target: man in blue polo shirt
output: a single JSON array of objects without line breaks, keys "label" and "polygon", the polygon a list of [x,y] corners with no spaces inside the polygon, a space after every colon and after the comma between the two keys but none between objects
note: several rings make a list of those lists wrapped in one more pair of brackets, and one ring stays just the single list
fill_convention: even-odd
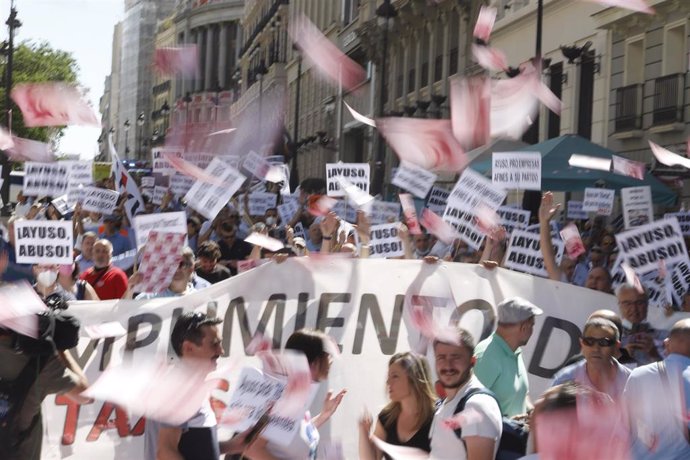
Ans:
[{"label": "man in blue polo shirt", "polygon": [[526,368],[521,355],[521,347],[526,345],[533,332],[535,316],[544,313],[541,309],[524,299],[516,297],[505,300],[497,305],[498,323],[496,331],[490,336],[478,344],[475,349],[476,364],[473,370],[481,383],[496,395],[503,415],[509,417],[526,413],[530,405],[528,398],[528,381]]}]

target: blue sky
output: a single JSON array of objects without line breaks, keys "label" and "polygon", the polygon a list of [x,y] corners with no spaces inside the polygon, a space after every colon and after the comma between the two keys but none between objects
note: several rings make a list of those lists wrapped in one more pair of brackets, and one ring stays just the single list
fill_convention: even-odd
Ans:
[{"label": "blue sky", "polygon": [[[103,90],[104,78],[110,73],[113,27],[124,16],[124,0],[15,0],[19,19],[22,23],[15,40],[48,41],[52,47],[72,53],[79,65],[79,82],[89,90],[89,98],[98,113],[98,102]],[[97,151],[97,139],[100,133],[98,128],[72,127],[67,129],[58,149],[62,153],[77,153],[86,158],[91,158]],[[9,15],[10,0],[1,0],[0,5],[0,16],[2,28],[0,35],[2,40],[7,39],[7,28],[4,23]]]}]

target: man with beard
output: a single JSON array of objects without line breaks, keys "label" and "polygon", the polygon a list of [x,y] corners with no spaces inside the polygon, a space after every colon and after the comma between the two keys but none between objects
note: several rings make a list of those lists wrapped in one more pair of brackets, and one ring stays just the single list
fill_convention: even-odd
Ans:
[{"label": "man with beard", "polygon": [[622,345],[638,366],[649,364],[661,360],[664,352],[663,341],[666,335],[665,331],[656,330],[647,322],[648,306],[648,295],[646,291],[639,292],[636,287],[625,282],[617,288],[616,295],[622,320],[623,330],[621,336]]},{"label": "man with beard", "polygon": [[[440,382],[445,391],[446,397],[439,406],[434,416],[430,432],[431,442],[431,450],[430,457],[435,459],[472,460],[490,460],[495,458],[502,432],[502,421],[501,412],[495,399],[490,395],[479,391],[487,390],[473,374],[473,367],[476,361],[474,357],[474,340],[468,332],[462,329],[457,329],[454,344],[435,340],[433,345],[436,371]],[[444,425],[444,421],[455,416],[457,406],[463,399],[465,403],[464,410],[468,417],[461,425],[461,430],[452,430]]]},{"label": "man with beard", "polygon": [[128,282],[126,274],[119,268],[111,264],[113,252],[112,244],[106,239],[100,239],[94,243],[92,253],[94,266],[79,275],[81,280],[86,280],[94,289],[100,300],[117,299],[122,298],[126,293],[128,286]]}]

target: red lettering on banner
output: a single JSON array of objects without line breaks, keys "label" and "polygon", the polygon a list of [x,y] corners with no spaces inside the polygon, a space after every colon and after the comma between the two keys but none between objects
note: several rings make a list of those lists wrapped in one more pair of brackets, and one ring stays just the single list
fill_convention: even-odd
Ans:
[{"label": "red lettering on banner", "polygon": [[[124,410],[111,403],[104,403],[96,419],[92,428],[87,436],[87,441],[92,442],[97,441],[104,430],[116,428],[119,436],[122,437],[127,437],[130,433],[128,416]],[[114,410],[115,412],[115,419],[113,420],[109,418]]]},{"label": "red lettering on banner", "polygon": [[57,395],[55,398],[55,404],[59,406],[63,404],[67,406],[64,426],[63,427],[62,442],[61,440],[62,445],[71,445],[75,442],[76,431],[80,408],[81,405],[64,395]]}]

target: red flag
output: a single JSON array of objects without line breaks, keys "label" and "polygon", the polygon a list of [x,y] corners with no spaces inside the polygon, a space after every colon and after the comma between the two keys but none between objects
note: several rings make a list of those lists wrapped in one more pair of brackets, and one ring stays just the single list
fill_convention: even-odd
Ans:
[{"label": "red flag", "polygon": [[198,71],[198,55],[197,44],[180,47],[169,47],[159,48],[155,50],[154,59],[154,68],[162,75],[172,75],[179,74],[185,77],[192,78],[196,76]]},{"label": "red flag", "polygon": [[100,126],[100,122],[93,109],[84,99],[76,87],[60,82],[51,82],[47,83],[30,83],[16,85],[10,94],[12,98],[22,111],[25,126],[29,127],[50,126],[84,125]]}]

